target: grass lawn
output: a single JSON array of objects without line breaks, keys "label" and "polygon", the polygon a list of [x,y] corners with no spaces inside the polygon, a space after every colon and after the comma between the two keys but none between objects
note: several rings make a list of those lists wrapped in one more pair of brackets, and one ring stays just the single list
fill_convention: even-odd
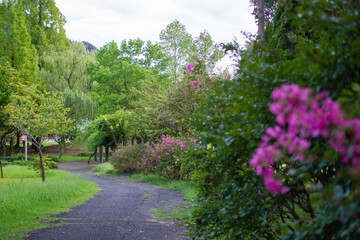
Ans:
[{"label": "grass lawn", "polygon": [[71,174],[64,171],[53,170],[49,170],[47,174],[47,179],[45,183],[41,181],[39,174],[34,170],[27,167],[19,166],[6,166],[4,169],[4,179],[0,179],[0,239],[23,239],[26,235],[26,233],[37,229],[49,226],[49,222],[56,219],[47,216],[59,213],[69,211],[71,207],[85,203],[90,198],[99,191],[97,185],[80,176]]},{"label": "grass lawn", "polygon": [[64,162],[79,161],[86,161],[90,158],[86,156],[77,156],[63,155],[59,160],[59,162]]}]

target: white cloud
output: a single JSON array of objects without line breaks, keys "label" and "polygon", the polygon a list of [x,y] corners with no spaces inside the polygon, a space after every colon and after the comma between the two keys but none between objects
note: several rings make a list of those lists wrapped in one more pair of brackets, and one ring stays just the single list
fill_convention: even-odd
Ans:
[{"label": "white cloud", "polygon": [[252,14],[252,9],[248,0],[177,0],[126,0],[55,0],[56,4],[67,20],[65,27],[67,35],[71,40],[87,41],[98,47],[102,46],[106,43],[114,40],[119,43],[125,39],[131,39],[139,37],[145,41],[150,40],[153,42],[159,41],[159,32],[175,19],[177,19],[186,26],[188,32],[195,36],[206,29],[213,38],[215,42],[229,42],[233,40],[235,36],[240,39],[240,31],[245,31],[256,32],[256,26]]}]

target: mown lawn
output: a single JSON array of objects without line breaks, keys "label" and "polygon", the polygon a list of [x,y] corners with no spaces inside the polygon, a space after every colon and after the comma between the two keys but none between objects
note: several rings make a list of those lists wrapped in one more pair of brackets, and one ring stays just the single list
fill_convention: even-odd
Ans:
[{"label": "mown lawn", "polygon": [[0,179],[0,239],[21,239],[25,237],[27,232],[48,226],[50,221],[55,220],[54,218],[50,218],[49,215],[57,214],[63,212],[69,211],[71,207],[85,203],[90,198],[100,190],[97,185],[80,176],[71,174],[64,171],[53,170],[49,170],[47,174],[47,179],[45,183],[41,181],[39,174],[31,168],[20,166],[6,166],[4,169],[4,179]]}]

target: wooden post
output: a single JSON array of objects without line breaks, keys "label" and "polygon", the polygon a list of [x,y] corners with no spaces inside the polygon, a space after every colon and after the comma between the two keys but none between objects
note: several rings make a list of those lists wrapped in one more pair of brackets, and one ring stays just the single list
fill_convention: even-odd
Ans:
[{"label": "wooden post", "polygon": [[25,135],[24,148],[25,146],[25,161],[27,161],[27,135]]}]

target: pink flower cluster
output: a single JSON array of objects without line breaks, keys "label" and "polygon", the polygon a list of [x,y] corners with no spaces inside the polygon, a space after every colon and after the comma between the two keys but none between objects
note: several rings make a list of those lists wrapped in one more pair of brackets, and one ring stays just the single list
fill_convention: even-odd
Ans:
[{"label": "pink flower cluster", "polygon": [[193,72],[194,71],[195,63],[196,62],[193,62],[189,64],[186,66],[186,72],[189,73]]},{"label": "pink flower cluster", "polygon": [[201,84],[197,81],[193,81],[191,87],[193,91],[198,85],[199,85]]},{"label": "pink flower cluster", "polygon": [[186,71],[187,73],[191,73],[195,70],[195,66],[201,63],[202,60],[203,62],[204,58],[200,57],[199,56],[196,60],[196,62],[193,62],[187,65],[186,67]]},{"label": "pink flower cluster", "polygon": [[[266,130],[266,134],[262,136],[262,142],[257,150],[248,163],[255,168],[256,174],[262,175],[264,179],[265,187],[276,194],[281,193],[283,194],[289,191],[289,187],[283,185],[281,180],[276,177],[273,164],[286,154],[294,156],[297,160],[301,161],[305,159],[308,150],[311,146],[310,138],[322,137],[329,140],[331,146],[341,154],[345,163],[352,161],[352,164],[356,166],[360,165],[360,119],[345,119],[341,111],[339,103],[331,99],[326,91],[317,95],[309,88],[301,88],[295,84],[284,84],[283,86],[274,90],[271,97],[274,101],[270,106],[270,110],[276,117],[277,125]],[[350,130],[353,134],[348,138],[345,132]],[[351,160],[348,154],[348,152],[351,156]]]},{"label": "pink flower cluster", "polygon": [[167,136],[163,135],[160,143],[156,144],[152,142],[152,143],[148,145],[144,152],[142,160],[143,163],[142,168],[145,168],[152,172],[158,172],[156,171],[161,169],[160,165],[173,164],[174,158],[176,154],[183,150],[191,145],[195,145],[195,139],[191,139],[190,142],[181,141],[180,139],[172,138],[171,136]]}]

